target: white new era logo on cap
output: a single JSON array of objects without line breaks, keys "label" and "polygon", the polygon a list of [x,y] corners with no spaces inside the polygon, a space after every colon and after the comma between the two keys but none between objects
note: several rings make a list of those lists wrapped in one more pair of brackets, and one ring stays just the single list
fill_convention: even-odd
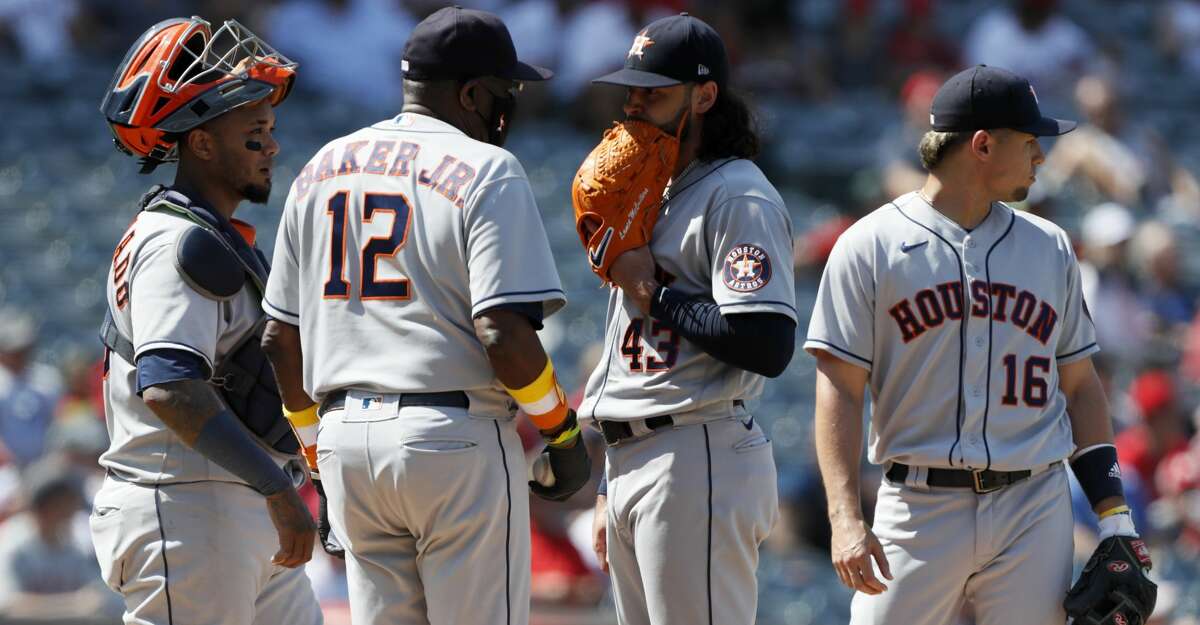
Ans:
[{"label": "white new era logo on cap", "polygon": [[698,67],[697,74],[701,76],[709,75],[710,71],[704,64],[699,64]]},{"label": "white new era logo on cap", "polygon": [[409,63],[406,59],[402,59],[401,64],[401,68],[403,72],[407,72],[409,69]]}]

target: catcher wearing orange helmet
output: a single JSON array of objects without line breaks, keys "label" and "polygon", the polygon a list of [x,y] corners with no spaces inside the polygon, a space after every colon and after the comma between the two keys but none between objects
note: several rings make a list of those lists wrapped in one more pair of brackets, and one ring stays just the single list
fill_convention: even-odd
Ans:
[{"label": "catcher wearing orange helmet", "polygon": [[117,245],[106,284],[108,312],[100,335],[106,347],[104,394],[110,446],[100,459],[108,475],[96,498],[89,524],[105,583],[124,597],[127,623],[251,624],[316,625],[323,617],[301,565],[311,557],[316,526],[294,488],[304,479],[297,438],[282,412],[279,395],[259,340],[265,320],[259,303],[268,266],[254,239],[254,227],[232,217],[242,200],[264,203],[270,194],[272,161],[279,148],[273,137],[274,107],[288,95],[297,66],[234,20],[215,30],[202,18],[166,20],[148,29],[129,50],[100,105],[120,151],[140,157],[144,174],[165,162],[179,162],[172,186],[155,186],[141,199],[136,216]]}]

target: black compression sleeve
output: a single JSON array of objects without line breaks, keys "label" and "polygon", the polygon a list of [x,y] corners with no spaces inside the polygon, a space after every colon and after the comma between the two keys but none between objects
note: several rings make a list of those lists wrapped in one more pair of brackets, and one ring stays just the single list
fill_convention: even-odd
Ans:
[{"label": "black compression sleeve", "polygon": [[678,333],[715,358],[733,366],[767,377],[776,377],[785,370],[793,354],[796,323],[789,317],[779,313],[742,313],[722,315],[718,304],[702,297],[689,297],[660,285],[651,301],[651,316],[667,324]]}]

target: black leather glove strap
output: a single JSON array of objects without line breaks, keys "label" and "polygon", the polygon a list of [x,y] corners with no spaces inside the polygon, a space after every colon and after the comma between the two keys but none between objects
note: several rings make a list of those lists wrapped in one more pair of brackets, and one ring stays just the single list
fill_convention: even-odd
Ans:
[{"label": "black leather glove strap", "polygon": [[341,559],[345,559],[345,552],[343,547],[332,532],[328,518],[327,501],[322,482],[317,474],[313,474],[312,482],[318,494],[319,499],[317,524],[319,537],[323,548],[327,554]]},{"label": "black leather glove strap", "polygon": [[531,491],[537,496],[554,501],[564,501],[584,486],[590,477],[591,465],[586,446],[580,435],[573,446],[564,448],[546,448],[542,453],[548,456],[555,481],[553,486],[546,487],[535,481],[529,481]]},{"label": "black leather glove strap", "polygon": [[1085,566],[1079,578],[1064,599],[1063,607],[1077,625],[1143,625],[1153,611],[1156,603],[1157,586],[1144,575],[1151,565],[1147,549],[1140,539],[1124,536],[1112,536],[1102,541]]}]

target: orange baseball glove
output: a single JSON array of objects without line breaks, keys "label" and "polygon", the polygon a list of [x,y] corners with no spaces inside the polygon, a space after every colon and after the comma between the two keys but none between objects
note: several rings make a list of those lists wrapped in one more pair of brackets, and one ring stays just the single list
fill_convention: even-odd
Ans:
[{"label": "orange baseball glove", "polygon": [[641,121],[618,122],[604,133],[602,141],[583,162],[573,180],[572,195],[577,231],[586,250],[591,268],[604,281],[610,283],[609,271],[614,260],[625,251],[643,246],[649,242],[661,207],[663,193],[672,176],[679,154],[679,135],[673,136],[649,123]]}]

